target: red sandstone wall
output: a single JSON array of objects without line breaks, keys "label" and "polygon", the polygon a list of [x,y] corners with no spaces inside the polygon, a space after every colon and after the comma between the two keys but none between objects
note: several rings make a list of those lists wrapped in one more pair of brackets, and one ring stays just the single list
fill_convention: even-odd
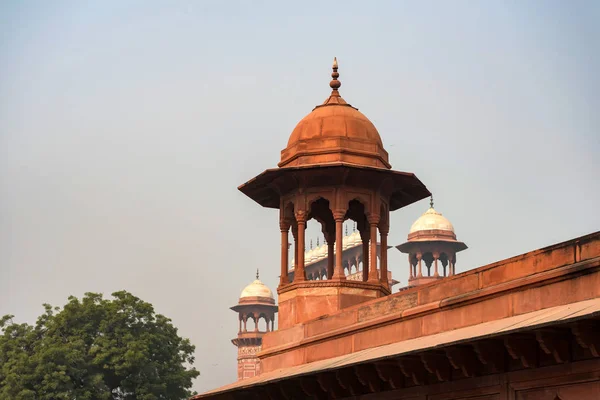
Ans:
[{"label": "red sandstone wall", "polygon": [[238,348],[238,380],[251,378],[255,376],[260,374],[261,368],[261,362],[257,355],[262,347],[259,346],[243,346]]},{"label": "red sandstone wall", "polygon": [[333,357],[364,349],[516,315],[554,306],[600,297],[600,232],[521,255],[429,284],[355,306],[334,314],[283,330],[272,332],[263,337],[263,352],[259,354],[263,370],[267,371]]}]

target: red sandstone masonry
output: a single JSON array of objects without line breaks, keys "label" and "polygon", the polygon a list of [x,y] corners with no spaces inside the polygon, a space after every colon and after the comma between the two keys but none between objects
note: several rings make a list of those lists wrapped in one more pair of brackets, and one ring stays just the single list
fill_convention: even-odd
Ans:
[{"label": "red sandstone masonry", "polygon": [[[545,308],[600,296],[600,232],[528,253],[486,266],[437,282],[351,307],[343,311],[284,330],[271,333],[264,337],[263,351],[260,355],[264,371],[295,365],[305,362],[313,361],[381,345],[507,317]],[[578,260],[589,261],[573,265]]]},{"label": "red sandstone masonry", "polygon": [[[438,309],[404,318],[398,317],[389,323],[378,320],[370,321],[375,323],[367,327],[364,323],[334,331],[298,342],[260,355],[263,371],[271,370],[272,365],[287,366],[301,365],[294,360],[309,359],[315,361],[339,355],[409,339],[478,324],[553,306],[600,297],[600,258],[590,267],[596,271],[573,279],[559,281],[547,286],[539,286],[519,292],[505,293],[501,296],[467,304],[462,306]],[[551,302],[540,307],[541,299],[552,297]],[[348,351],[348,343],[345,339],[352,340],[352,350]],[[565,292],[570,295],[561,297]],[[342,348],[340,341],[346,345]],[[562,294],[556,297],[556,293]]]}]

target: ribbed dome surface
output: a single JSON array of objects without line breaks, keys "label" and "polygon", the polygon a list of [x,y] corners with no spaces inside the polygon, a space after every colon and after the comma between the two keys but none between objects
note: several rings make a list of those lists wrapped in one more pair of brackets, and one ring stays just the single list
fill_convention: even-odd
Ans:
[{"label": "ribbed dome surface", "polygon": [[380,135],[371,121],[357,109],[346,102],[340,95],[338,90],[341,84],[337,77],[337,60],[334,64],[330,86],[333,90],[328,98],[300,121],[290,135],[287,146],[281,153],[281,160],[278,167],[292,167],[321,165],[331,163],[344,163],[356,165],[389,169],[388,155],[384,148]]}]

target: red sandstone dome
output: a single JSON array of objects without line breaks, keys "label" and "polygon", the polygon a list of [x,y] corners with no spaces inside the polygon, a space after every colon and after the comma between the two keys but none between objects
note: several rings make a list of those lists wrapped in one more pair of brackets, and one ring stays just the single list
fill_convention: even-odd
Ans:
[{"label": "red sandstone dome", "polygon": [[371,121],[356,108],[347,103],[340,95],[338,90],[341,84],[337,79],[337,61],[334,61],[332,77],[334,77],[329,86],[333,89],[331,94],[324,103],[314,108],[312,112],[303,118],[297,125],[290,136],[287,147],[281,153],[281,160],[278,167],[291,167],[344,162],[345,163],[389,169],[388,154],[385,150],[379,133]]},{"label": "red sandstone dome", "polygon": [[[393,211],[429,196],[431,192],[411,173],[392,170],[379,133],[371,121],[356,108],[347,103],[339,94],[340,83],[337,63],[334,59],[330,96],[321,104],[317,106],[297,124],[290,137],[286,148],[281,151],[281,159],[277,168],[266,170],[237,188],[264,207],[280,209],[283,200],[293,192],[307,188],[315,189],[334,186],[338,188],[358,187],[365,193],[374,191],[385,198],[386,212]],[[310,203],[303,205],[298,204],[293,206],[303,211]],[[369,211],[379,216],[381,209]],[[340,203],[340,211],[347,206]],[[346,195],[351,196],[344,189],[340,189]],[[366,224],[363,217],[356,217]],[[343,202],[340,196],[337,201]]]}]

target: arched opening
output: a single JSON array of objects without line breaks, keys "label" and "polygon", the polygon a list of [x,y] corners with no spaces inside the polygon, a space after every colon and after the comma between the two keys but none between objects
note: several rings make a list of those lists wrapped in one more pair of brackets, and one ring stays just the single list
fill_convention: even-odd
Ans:
[{"label": "arched opening", "polygon": [[323,280],[328,278],[328,271],[333,265],[333,254],[329,255],[329,245],[328,240],[334,240],[335,223],[332,212],[330,208],[330,202],[326,198],[320,197],[310,203],[307,226],[307,235],[315,239],[312,251],[306,258],[306,271],[312,273],[312,279],[316,279]]},{"label": "arched opening", "polygon": [[449,259],[447,254],[445,253],[441,253],[439,257],[439,261],[437,262],[441,263],[442,267],[442,273],[439,274],[445,277],[446,277],[449,275],[448,264]]},{"label": "arched opening", "polygon": [[254,318],[254,316],[248,316],[247,320],[246,321],[246,330],[247,332],[251,332],[255,331],[256,326],[256,322]]},{"label": "arched opening", "polygon": [[411,267],[410,276],[413,277],[417,277],[417,273],[418,259],[416,255],[417,254],[411,254],[410,257],[410,269]]},{"label": "arched opening", "polygon": [[389,279],[390,275],[388,267],[388,244],[389,220],[389,216],[388,205],[382,202],[380,205],[380,221],[378,227],[380,236],[379,255],[380,275],[380,281],[384,282],[389,285]]},{"label": "arched opening", "polygon": [[268,321],[266,315],[262,314],[261,314],[258,321],[259,322],[258,326],[258,330],[261,332],[267,332],[268,330]]},{"label": "arched opening", "polygon": [[422,255],[422,261],[424,265],[426,270],[422,271],[423,276],[432,276],[433,274],[432,267],[434,259],[433,255],[431,252],[427,252]]},{"label": "arched opening", "polygon": [[361,253],[358,257],[357,255],[357,272],[358,272],[362,271],[363,267],[362,259],[362,255]]},{"label": "arched opening", "polygon": [[[368,273],[370,264],[369,249],[368,245],[364,246],[365,240],[370,240],[369,226],[365,211],[366,207],[365,204],[358,199],[349,200],[346,216],[349,219],[355,222],[356,226],[361,238],[362,245],[358,244],[359,248],[358,253],[359,253],[357,267],[357,271],[359,270],[363,272],[359,280],[366,281],[368,280]],[[374,264],[376,268],[377,261],[375,260]]]},{"label": "arched opening", "polygon": [[[282,259],[281,276],[280,284],[284,284],[293,281],[293,275],[296,259],[296,248],[294,240],[294,233],[297,232],[297,225],[294,213],[294,205],[292,202],[288,202],[283,209],[281,217],[283,225],[288,226],[286,235],[282,235],[282,247],[287,243],[287,249],[285,249],[285,255],[286,259]],[[287,279],[284,278],[284,274],[287,274]],[[281,257],[284,257],[283,252]]]}]

